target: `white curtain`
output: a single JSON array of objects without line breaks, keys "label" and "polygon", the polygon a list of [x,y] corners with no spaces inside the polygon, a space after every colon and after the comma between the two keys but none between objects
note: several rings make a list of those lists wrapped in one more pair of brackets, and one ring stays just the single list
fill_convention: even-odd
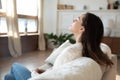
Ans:
[{"label": "white curtain", "polygon": [[38,30],[39,36],[38,45],[38,49],[41,50],[46,50],[46,46],[44,34],[43,25],[43,0],[38,0]]},{"label": "white curtain", "polygon": [[2,9],[2,7],[1,0],[0,1],[0,9]]},{"label": "white curtain", "polygon": [[21,55],[22,53],[21,49],[21,45],[19,33],[18,28],[18,20],[17,15],[16,4],[16,0],[5,0],[7,1],[6,8],[6,17],[7,21],[8,33],[8,45],[10,53],[13,57],[16,57]]}]

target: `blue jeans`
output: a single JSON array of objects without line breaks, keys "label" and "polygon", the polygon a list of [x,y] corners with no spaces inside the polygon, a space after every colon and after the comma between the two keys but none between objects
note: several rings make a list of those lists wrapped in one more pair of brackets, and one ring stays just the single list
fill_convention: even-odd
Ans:
[{"label": "blue jeans", "polygon": [[11,69],[10,73],[6,74],[4,78],[4,80],[26,80],[30,78],[31,76],[31,72],[26,68],[20,64],[18,63],[14,63],[11,68]]}]

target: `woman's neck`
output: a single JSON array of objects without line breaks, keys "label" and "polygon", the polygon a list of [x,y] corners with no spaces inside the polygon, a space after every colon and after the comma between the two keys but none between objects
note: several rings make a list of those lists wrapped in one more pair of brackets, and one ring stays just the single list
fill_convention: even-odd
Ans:
[{"label": "woman's neck", "polygon": [[81,34],[74,34],[76,42],[77,43],[79,43],[81,40]]}]

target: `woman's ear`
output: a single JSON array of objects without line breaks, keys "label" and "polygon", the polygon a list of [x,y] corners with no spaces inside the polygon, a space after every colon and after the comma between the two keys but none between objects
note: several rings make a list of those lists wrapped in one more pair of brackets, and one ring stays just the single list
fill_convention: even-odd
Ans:
[{"label": "woman's ear", "polygon": [[85,31],[85,28],[83,27],[81,27],[79,31],[80,33]]}]

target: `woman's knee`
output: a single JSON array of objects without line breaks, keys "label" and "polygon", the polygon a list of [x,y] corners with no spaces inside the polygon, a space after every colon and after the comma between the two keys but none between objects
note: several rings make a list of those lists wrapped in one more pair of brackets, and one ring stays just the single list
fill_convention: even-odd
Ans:
[{"label": "woman's knee", "polygon": [[4,80],[15,80],[15,78],[13,74],[9,73],[5,75]]},{"label": "woman's knee", "polygon": [[17,63],[13,63],[11,69],[11,73],[12,73],[17,69],[15,68],[19,67],[19,64]]},{"label": "woman's knee", "polygon": [[30,74],[30,72],[27,68],[22,65],[18,63],[14,63],[12,66],[12,71],[17,72],[15,71],[19,72],[17,71],[22,72],[29,72]]},{"label": "woman's knee", "polygon": [[23,80],[24,77],[24,80],[26,80],[31,77],[31,73],[27,68],[22,65],[18,63],[15,63],[12,65],[11,72],[14,76],[16,80],[18,79],[19,80]]},{"label": "woman's knee", "polygon": [[18,67],[22,65],[18,63],[14,63],[13,62],[12,67]]}]

